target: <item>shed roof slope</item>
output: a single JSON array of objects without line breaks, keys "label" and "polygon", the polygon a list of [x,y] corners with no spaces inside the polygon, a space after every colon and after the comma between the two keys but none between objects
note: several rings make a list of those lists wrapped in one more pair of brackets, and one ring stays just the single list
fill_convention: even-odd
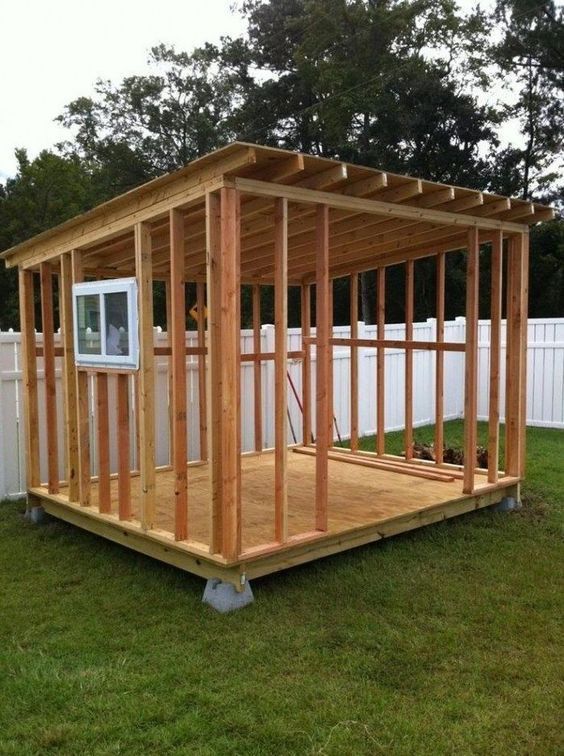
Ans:
[{"label": "shed roof slope", "polygon": [[[460,216],[493,219],[511,224],[530,225],[554,217],[553,209],[525,200],[505,197],[472,189],[434,182],[331,159],[241,142],[235,142],[193,161],[177,171],[159,177],[125,193],[3,252],[1,256],[8,266],[24,263],[35,255],[38,249],[53,249],[54,255],[71,247],[84,247],[123,232],[132,224],[147,215],[150,220],[166,214],[159,211],[159,205],[167,196],[167,192],[196,190],[207,182],[218,180],[225,176],[254,180],[394,204],[400,206],[437,210]],[[156,213],[151,216],[152,207]]]}]

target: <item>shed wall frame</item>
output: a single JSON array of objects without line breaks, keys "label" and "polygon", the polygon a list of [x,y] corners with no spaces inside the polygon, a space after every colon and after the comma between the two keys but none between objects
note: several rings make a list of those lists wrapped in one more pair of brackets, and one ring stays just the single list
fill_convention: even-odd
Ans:
[{"label": "shed wall frame", "polygon": [[[522,215],[532,222],[550,216],[544,207],[497,198],[484,202],[483,194],[285,152],[238,145],[205,159],[190,173],[186,169],[122,197],[100,210],[4,254],[9,265],[19,265],[28,491],[31,503],[40,501],[48,512],[86,529],[204,577],[221,577],[240,589],[246,580],[494,503],[507,495],[517,498],[525,464],[525,416],[528,226],[514,221]],[[78,367],[74,360],[72,283],[133,275],[139,284],[139,371]],[[491,254],[491,348],[487,469],[476,468],[479,268],[481,247]],[[436,461],[413,459],[413,349],[433,350],[436,361]],[[451,351],[465,355],[464,465],[453,466],[442,461],[444,357]],[[385,392],[399,390],[384,383],[383,357],[385,348],[405,349],[405,456],[387,454],[384,435]],[[466,343],[444,341],[445,259],[449,252],[466,249]],[[358,349],[377,347],[376,390],[377,434],[373,452],[358,449]],[[415,259],[436,258],[437,340],[429,343],[413,340]],[[334,446],[332,355],[334,346],[351,348],[351,436],[349,449]],[[155,355],[169,356],[170,464],[157,468],[155,462]],[[404,340],[385,340],[386,269],[393,264],[405,266],[406,331]],[[377,339],[357,339],[359,274],[369,269],[377,272]],[[186,356],[198,362],[200,460],[187,463]],[[288,358],[302,361],[303,442],[287,444]],[[253,363],[255,451],[241,454],[241,362]],[[261,363],[275,363],[275,448],[263,449]],[[499,398],[502,298],[505,289],[507,314],[505,470],[499,470]],[[345,276],[351,280],[351,338],[333,337],[333,280]],[[274,353],[260,352],[260,298],[262,285],[274,285],[276,340]],[[166,282],[168,347],[155,347],[153,335],[153,281]],[[302,349],[287,352],[288,286],[300,286]],[[240,354],[241,286],[252,286],[254,352]],[[196,282],[198,347],[186,347],[186,283]],[[64,449],[58,450],[55,371],[63,373]],[[48,479],[40,480],[40,400],[44,401]],[[43,346],[37,347],[34,296],[40,293]],[[110,438],[118,438],[118,469],[110,467]],[[38,397],[37,374],[39,363],[45,372],[45,397]],[[55,342],[55,302],[59,304],[61,339]],[[96,407],[89,407],[88,384],[96,384]],[[92,475],[91,444],[97,444],[97,470]],[[315,295],[315,335],[312,331],[312,291]],[[61,451],[64,459],[65,478],[59,476]],[[312,353],[315,357],[315,386],[312,382]]]}]

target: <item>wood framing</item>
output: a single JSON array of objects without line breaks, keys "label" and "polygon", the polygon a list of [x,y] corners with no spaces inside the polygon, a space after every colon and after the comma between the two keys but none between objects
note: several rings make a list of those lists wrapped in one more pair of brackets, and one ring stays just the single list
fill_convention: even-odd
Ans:
[{"label": "wood framing", "polygon": [[[7,265],[19,267],[27,484],[30,500],[71,523],[201,576],[225,579],[241,591],[246,580],[495,503],[505,495],[518,497],[525,464],[528,226],[553,217],[553,211],[538,204],[267,147],[234,143],[1,254]],[[478,359],[480,260],[491,249],[491,332],[489,378],[487,469],[477,466]],[[465,361],[463,465],[448,464],[443,453],[447,353]],[[444,331],[449,253],[462,250],[467,258],[465,335],[457,340]],[[424,257],[436,259],[435,335],[419,341],[415,327],[415,261]],[[415,459],[417,394],[421,390],[435,392],[434,460]],[[405,334],[386,334],[386,297],[397,297],[389,266],[405,270]],[[405,408],[403,456],[386,453],[386,407],[399,400]],[[376,439],[363,443],[359,430],[359,391],[370,391]],[[333,372],[344,349],[350,350],[350,394],[333,397]],[[154,336],[153,282],[166,291],[166,335]],[[501,407],[502,294],[505,289],[507,314],[505,407]],[[434,366],[434,386],[423,386],[418,377],[418,353],[425,350]],[[386,375],[386,349],[405,354],[404,386],[399,369]],[[376,328],[359,326],[359,273],[376,271],[363,281],[362,302]],[[72,285],[94,280],[101,293],[86,304]],[[127,286],[138,294],[134,303],[103,298],[105,292]],[[196,291],[195,330],[187,331],[187,293]],[[343,313],[341,276],[349,280],[348,322],[341,331]],[[275,341],[265,348],[260,324],[273,318]],[[505,414],[505,470],[500,470],[500,415]],[[301,324],[301,345],[288,349],[289,328]],[[290,287],[300,287],[300,314],[288,305]],[[57,402],[64,408],[64,445],[58,441]],[[43,335],[36,339],[35,300],[39,292]],[[369,371],[359,370],[360,352],[374,359]],[[156,401],[169,403],[156,423]],[[58,290],[61,340],[55,335]],[[242,449],[242,427],[254,437]],[[294,413],[301,412],[301,439]],[[266,295],[274,287],[273,310]],[[252,330],[241,336],[241,323]]]}]

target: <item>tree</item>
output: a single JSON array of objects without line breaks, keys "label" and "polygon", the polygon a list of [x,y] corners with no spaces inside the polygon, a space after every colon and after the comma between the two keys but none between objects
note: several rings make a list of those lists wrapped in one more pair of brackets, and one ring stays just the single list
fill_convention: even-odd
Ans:
[{"label": "tree", "polygon": [[[35,160],[30,161],[24,148],[15,151],[18,165],[16,176],[8,180],[0,192],[0,249],[11,247],[88,209],[94,202],[91,174],[77,157],[65,157],[46,150],[41,152]],[[0,312],[0,328],[16,327],[18,322],[17,272],[0,264],[0,286],[3,302]]]},{"label": "tree", "polygon": [[563,166],[562,153],[564,146],[564,101],[562,94],[564,87],[564,9],[557,11],[552,0],[539,6],[536,0],[497,0],[496,17],[502,28],[502,39],[491,47],[491,51],[506,83],[515,83],[518,91],[514,102],[506,104],[504,116],[519,123],[523,140],[523,146],[510,145],[498,155],[498,169],[493,180],[495,187],[509,194],[519,194],[524,198],[561,199],[564,186],[554,187]]}]

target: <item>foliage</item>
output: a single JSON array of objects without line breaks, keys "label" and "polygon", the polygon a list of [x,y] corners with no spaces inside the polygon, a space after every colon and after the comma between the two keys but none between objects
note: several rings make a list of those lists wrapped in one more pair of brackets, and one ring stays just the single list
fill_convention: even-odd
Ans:
[{"label": "foliage", "polygon": [[[499,515],[485,509],[253,582],[256,603],[234,615],[219,615],[201,604],[203,581],[58,521],[38,528],[23,521],[18,504],[8,503],[0,507],[0,605],[0,751],[4,754],[82,753],[237,754],[468,754],[485,753],[554,754],[563,752],[560,703],[562,687],[562,523],[564,468],[561,463],[562,431],[529,428],[528,481],[523,512]],[[459,422],[446,424],[447,442],[457,446],[463,427]],[[401,433],[387,435],[389,451],[401,451]],[[432,438],[432,427],[416,431],[420,440]]]},{"label": "foliage", "polygon": [[[532,0],[499,0],[493,14],[476,9],[464,15],[452,0],[240,0],[236,8],[247,20],[247,34],[239,39],[223,38],[218,45],[207,44],[188,53],[160,44],[150,50],[147,74],[126,77],[120,82],[98,81],[92,95],[80,97],[68,104],[58,119],[70,130],[68,140],[30,162],[20,150],[17,175],[0,190],[0,248],[4,249],[87,208],[173,169],[236,138],[361,163],[434,180],[536,199],[562,201],[559,182],[564,130],[562,9],[557,10],[552,0],[541,7]],[[530,316],[564,315],[561,290],[564,266],[558,244],[562,231],[558,224],[531,234],[531,292]],[[463,313],[464,255],[449,255],[447,270],[447,317]],[[416,317],[426,317],[434,314],[434,265],[424,261],[417,266]],[[15,275],[2,269],[0,280],[5,295],[0,313],[0,327],[16,326]],[[389,320],[403,320],[403,273],[399,266],[389,272]],[[371,323],[376,309],[373,276],[362,275],[362,317]],[[335,323],[348,319],[348,285],[336,282]],[[519,123],[524,146],[499,142],[499,129],[510,122]],[[487,90],[501,80],[509,93],[501,104],[492,102]],[[273,308],[271,291],[265,290],[263,313],[267,319]],[[488,289],[488,255],[484,255],[482,271],[485,295]],[[249,323],[248,293],[243,294],[243,321]],[[162,305],[156,314],[162,323]]]}]

